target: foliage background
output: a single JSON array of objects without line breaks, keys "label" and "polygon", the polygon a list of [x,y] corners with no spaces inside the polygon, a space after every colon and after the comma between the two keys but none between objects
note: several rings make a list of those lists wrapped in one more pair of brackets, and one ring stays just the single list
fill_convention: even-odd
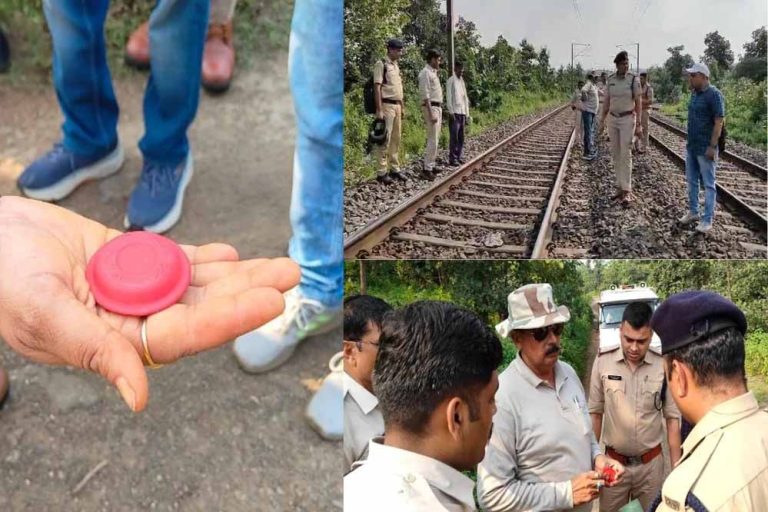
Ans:
[{"label": "foliage background", "polygon": [[[584,377],[593,322],[592,303],[601,290],[608,289],[613,284],[637,284],[644,281],[663,299],[674,293],[689,289],[708,289],[720,293],[734,301],[746,314],[749,326],[746,345],[747,359],[746,365],[751,388],[762,402],[768,405],[768,261],[657,260],[637,261],[624,260],[466,261],[413,260],[409,261],[365,261],[367,293],[381,297],[397,307],[422,299],[450,301],[473,311],[491,327],[507,317],[506,297],[511,291],[522,285],[535,282],[548,282],[552,284],[556,302],[569,306],[572,318],[563,334],[563,359],[570,363],[580,376]],[[360,293],[360,261],[350,261],[346,263],[345,295]],[[505,367],[516,353],[511,340],[502,340],[505,358],[501,368]]]}]

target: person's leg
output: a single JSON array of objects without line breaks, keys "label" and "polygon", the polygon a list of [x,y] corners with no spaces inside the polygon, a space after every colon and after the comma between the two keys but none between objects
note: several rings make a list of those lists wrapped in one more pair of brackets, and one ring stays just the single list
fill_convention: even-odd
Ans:
[{"label": "person's leg", "polygon": [[53,82],[64,118],[62,142],[56,144],[52,150],[29,165],[19,177],[17,185],[24,194],[35,199],[49,201],[63,199],[86,180],[103,178],[117,172],[123,164],[124,155],[117,136],[118,109],[107,64],[103,27],[108,7],[108,0],[87,2],[82,0],[48,1],[42,4],[53,42]]},{"label": "person's leg", "polygon": [[611,487],[603,487],[600,492],[599,503],[599,508],[600,512],[616,512],[629,502],[631,488],[635,470],[635,466],[627,466],[626,471],[621,483]]},{"label": "person's leg", "polygon": [[632,179],[632,143],[635,126],[633,116],[626,116],[618,120],[619,132],[618,136],[619,154],[618,162],[619,176],[619,185],[621,190],[625,192],[631,192],[632,187],[631,177]]},{"label": "person's leg", "polygon": [[432,156],[433,168],[436,163],[439,145],[439,141],[442,127],[442,109],[438,107],[433,107],[431,110],[436,117],[437,121],[432,127],[432,135],[434,142],[432,152]]},{"label": "person's leg", "polygon": [[591,140],[592,134],[592,118],[593,114],[589,112],[585,111],[582,114],[582,122],[584,127],[583,134],[583,152],[584,156],[589,156],[592,152]]},{"label": "person's leg", "polygon": [[423,118],[426,134],[426,140],[424,158],[424,170],[429,171],[433,170],[435,163],[433,154],[436,154],[437,141],[435,140],[434,133],[434,124],[432,121],[432,114],[433,110],[432,107],[422,107]]},{"label": "person's leg", "polygon": [[98,155],[112,150],[117,142],[117,123],[119,110],[112,85],[107,59],[103,28],[109,4],[108,0],[89,1],[81,0],[45,0],[43,7],[53,44],[53,81],[59,103],[64,117],[62,142],[65,149],[79,155]]},{"label": "person's leg", "polygon": [[643,510],[649,510],[647,509],[662,487],[663,481],[664,459],[661,454],[648,463],[638,467],[637,478],[633,479],[632,492],[632,497],[639,500]]},{"label": "person's leg", "polygon": [[577,144],[583,144],[583,129],[582,112],[578,108],[575,112],[575,122],[576,130],[575,139]]},{"label": "person's leg", "polygon": [[231,83],[234,71],[236,57],[233,39],[234,34],[232,20],[236,6],[237,0],[212,0],[210,8],[210,21],[204,49],[202,67],[202,85],[208,92],[219,93],[227,91]]},{"label": "person's leg", "polygon": [[162,165],[178,165],[189,153],[187,131],[196,114],[199,98],[202,52],[208,20],[208,0],[160,0],[151,14],[149,24],[151,55],[151,71],[144,98],[145,135],[140,141],[139,146],[146,160]]},{"label": "person's leg", "polygon": [[463,154],[464,137],[465,133],[466,119],[467,116],[462,114],[458,116],[459,120],[457,130],[457,148],[455,157],[457,162],[461,161]]},{"label": "person's leg", "polygon": [[389,166],[391,170],[398,172],[400,171],[399,153],[400,149],[402,130],[402,106],[393,104],[389,106],[392,112],[393,120],[390,141],[388,148],[388,156]]},{"label": "person's leg", "polygon": [[458,123],[455,115],[449,117],[449,163],[454,164],[456,160],[457,143],[457,135]]},{"label": "person's leg", "polygon": [[343,4],[335,0],[297,0],[295,4],[289,52],[290,81],[298,127],[290,216],[293,233],[289,246],[289,256],[301,266],[301,284],[286,295],[286,309],[283,314],[261,328],[237,339],[233,348],[239,364],[248,372],[259,373],[273,369],[287,361],[298,343],[310,336],[336,327],[340,316],[343,293],[343,211]]},{"label": "person's leg", "polygon": [[689,149],[686,151],[686,158],[685,165],[688,194],[688,210],[691,216],[698,216],[699,210],[699,182],[700,178],[699,161],[696,155]]},{"label": "person's leg", "polygon": [[616,181],[616,187],[619,192],[623,191],[620,176],[620,133],[617,119],[609,114],[609,118],[606,119],[608,124],[607,129],[611,154],[611,159],[614,170]]},{"label": "person's leg", "polygon": [[642,125],[641,123],[643,135],[642,140],[642,147],[643,151],[647,151],[649,144],[649,110],[643,110],[642,113]]},{"label": "person's leg", "polygon": [[209,8],[207,0],[160,0],[150,16],[149,27],[151,71],[144,98],[145,135],[138,144],[145,159],[140,180],[131,194],[124,223],[126,228],[133,226],[149,231],[162,233],[174,226],[181,217],[184,194],[193,172],[193,161],[187,137],[187,131],[195,116],[198,107],[202,53]]},{"label": "person's leg", "polygon": [[716,151],[715,160],[710,160],[702,155],[697,157],[698,162],[698,166],[703,184],[705,193],[704,210],[702,217],[702,221],[707,224],[712,224],[714,220],[716,201],[716,169],[718,156]]}]

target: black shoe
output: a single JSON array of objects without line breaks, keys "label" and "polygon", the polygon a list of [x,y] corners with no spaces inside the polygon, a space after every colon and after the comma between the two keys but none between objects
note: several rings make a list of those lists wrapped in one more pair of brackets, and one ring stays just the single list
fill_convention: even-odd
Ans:
[{"label": "black shoe", "polygon": [[454,161],[450,161],[447,165],[450,167],[456,167],[460,165],[459,163]]},{"label": "black shoe", "polygon": [[401,172],[395,171],[391,171],[388,176],[392,178],[391,179],[397,180],[405,182],[407,179]]},{"label": "black shoe", "polygon": [[429,181],[433,181],[435,178],[434,173],[426,169],[422,169],[421,173],[420,174],[422,178]]},{"label": "black shoe", "polygon": [[459,165],[461,165],[465,164],[465,160],[461,158],[460,157],[457,161]]},{"label": "black shoe", "polygon": [[393,181],[387,174],[381,176],[377,176],[376,180],[381,183],[385,185],[389,185],[393,183]]},{"label": "black shoe", "polygon": [[7,39],[3,31],[0,29],[0,73],[6,73],[10,67],[10,47]]}]

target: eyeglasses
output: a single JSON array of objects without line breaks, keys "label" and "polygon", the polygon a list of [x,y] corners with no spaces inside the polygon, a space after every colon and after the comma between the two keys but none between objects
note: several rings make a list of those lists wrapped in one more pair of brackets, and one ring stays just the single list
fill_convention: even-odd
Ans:
[{"label": "eyeglasses", "polygon": [[564,324],[562,323],[552,325],[529,330],[532,334],[535,340],[540,342],[547,338],[550,331],[556,336],[560,336],[564,329]]}]

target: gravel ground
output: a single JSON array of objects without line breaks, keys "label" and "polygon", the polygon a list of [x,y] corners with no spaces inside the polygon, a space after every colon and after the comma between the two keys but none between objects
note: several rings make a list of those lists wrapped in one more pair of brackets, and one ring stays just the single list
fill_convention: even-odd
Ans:
[{"label": "gravel ground", "polygon": [[[404,165],[403,172],[408,178],[407,182],[396,182],[386,187],[375,180],[368,181],[354,187],[345,188],[345,197],[344,228],[346,237],[354,233],[377,217],[394,208],[433,183],[418,177],[422,164],[421,158]],[[469,138],[465,142],[464,157],[467,161],[511,135],[521,128],[557,108],[551,107],[528,115],[517,117],[479,135]],[[447,163],[447,149],[441,149],[438,154],[438,165]],[[447,173],[454,172],[456,168],[447,168],[439,174],[441,178]]]},{"label": "gravel ground", "polygon": [[686,188],[683,170],[652,145],[646,155],[635,155],[633,177],[634,203],[627,208],[611,198],[615,191],[614,174],[607,141],[599,141],[600,157],[592,162],[585,162],[573,151],[571,155],[550,249],[551,257],[565,257],[576,248],[582,250],[580,256],[595,258],[720,258],[739,259],[756,257],[755,252],[746,251],[738,242],[742,241],[765,246],[765,237],[754,234],[742,221],[719,205],[713,230],[705,236],[696,233],[692,227],[681,227],[676,220],[686,212]]}]

